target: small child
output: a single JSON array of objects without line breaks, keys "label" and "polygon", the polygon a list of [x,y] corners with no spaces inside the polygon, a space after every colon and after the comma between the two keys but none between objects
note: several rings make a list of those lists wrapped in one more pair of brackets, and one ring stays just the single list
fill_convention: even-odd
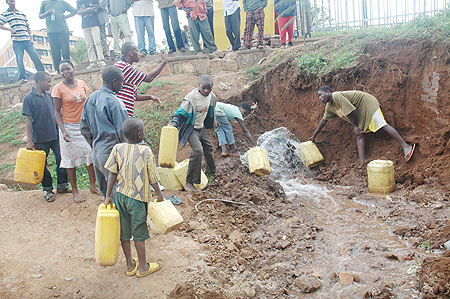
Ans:
[{"label": "small child", "polygon": [[[230,121],[237,121],[243,131],[246,138],[247,138],[253,147],[256,143],[249,131],[247,129],[244,123],[244,117],[248,116],[251,112],[251,106],[246,102],[242,102],[239,107],[234,105],[220,102],[217,102],[216,107],[216,115],[219,126],[216,130],[218,136],[219,144],[222,150],[222,156],[224,157],[234,155],[235,149],[235,142],[233,133],[233,129]],[[230,147],[228,152],[227,145]]]},{"label": "small child", "polygon": [[[51,77],[47,72],[40,71],[35,74],[34,78],[36,85],[28,95],[24,99],[23,103],[22,114],[26,116],[27,140],[26,148],[29,150],[41,150],[45,151],[47,160],[50,149],[53,151],[56,162],[57,184],[57,193],[67,193],[72,191],[69,188],[68,177],[66,169],[59,167],[61,159],[59,137],[55,118],[53,101],[49,92],[51,85]],[[47,202],[52,202],[56,199],[53,190],[52,177],[47,167],[46,162],[42,183],[42,187],[44,192],[44,197]]]},{"label": "small child", "polygon": [[[159,270],[160,268],[159,263],[146,263],[145,240],[149,239],[149,234],[146,222],[148,203],[151,199],[151,195],[150,186],[152,186],[158,196],[157,201],[163,201],[164,199],[158,184],[159,178],[153,153],[149,146],[141,143],[144,137],[144,124],[140,119],[134,118],[128,118],[123,122],[122,129],[127,142],[115,145],[104,167],[110,171],[107,182],[107,188],[105,201],[105,205],[112,203],[111,194],[113,187],[117,180],[115,199],[115,205],[120,215],[121,245],[126,258],[127,270],[126,272],[128,276],[144,277]],[[138,259],[132,258],[130,241],[132,237],[137,251]]]}]

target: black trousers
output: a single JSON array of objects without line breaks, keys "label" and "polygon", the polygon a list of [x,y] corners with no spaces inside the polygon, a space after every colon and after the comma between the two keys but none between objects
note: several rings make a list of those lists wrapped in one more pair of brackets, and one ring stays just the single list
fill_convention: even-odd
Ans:
[{"label": "black trousers", "polygon": [[241,11],[239,7],[233,14],[226,16],[225,15],[225,20],[226,34],[232,46],[232,50],[234,51],[238,50],[241,46],[240,33],[240,28],[241,20],[240,13]]},{"label": "black trousers", "polygon": [[70,50],[69,37],[69,33],[48,33],[48,38],[52,54],[53,65],[55,70],[59,72],[59,65],[62,60],[70,60]]}]

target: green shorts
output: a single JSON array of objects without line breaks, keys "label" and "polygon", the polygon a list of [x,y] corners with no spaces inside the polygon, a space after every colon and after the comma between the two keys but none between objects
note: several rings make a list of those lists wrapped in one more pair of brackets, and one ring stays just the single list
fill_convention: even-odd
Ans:
[{"label": "green shorts", "polygon": [[121,234],[120,238],[122,242],[123,241],[131,240],[132,236],[134,241],[142,242],[150,238],[148,229],[146,221],[147,221],[147,214],[148,206],[146,202],[142,202],[129,197],[117,192],[115,195],[115,204],[116,208],[119,212],[120,216],[120,228]]}]

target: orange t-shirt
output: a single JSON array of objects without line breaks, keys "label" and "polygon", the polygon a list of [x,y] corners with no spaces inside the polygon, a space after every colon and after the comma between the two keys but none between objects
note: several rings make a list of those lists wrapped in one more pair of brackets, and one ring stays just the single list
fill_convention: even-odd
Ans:
[{"label": "orange t-shirt", "polygon": [[59,98],[61,99],[61,114],[63,123],[80,123],[80,121],[83,110],[85,100],[86,100],[89,89],[85,82],[81,80],[76,80],[77,84],[75,88],[70,88],[62,82],[55,85],[52,91],[52,97]]}]

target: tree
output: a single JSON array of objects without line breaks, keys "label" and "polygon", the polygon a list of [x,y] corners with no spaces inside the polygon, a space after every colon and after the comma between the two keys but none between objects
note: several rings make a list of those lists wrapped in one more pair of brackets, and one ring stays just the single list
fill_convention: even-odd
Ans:
[{"label": "tree", "polygon": [[79,39],[76,46],[75,50],[70,52],[70,55],[73,61],[77,64],[79,64],[83,62],[88,60],[87,46],[85,40],[83,39]]}]

